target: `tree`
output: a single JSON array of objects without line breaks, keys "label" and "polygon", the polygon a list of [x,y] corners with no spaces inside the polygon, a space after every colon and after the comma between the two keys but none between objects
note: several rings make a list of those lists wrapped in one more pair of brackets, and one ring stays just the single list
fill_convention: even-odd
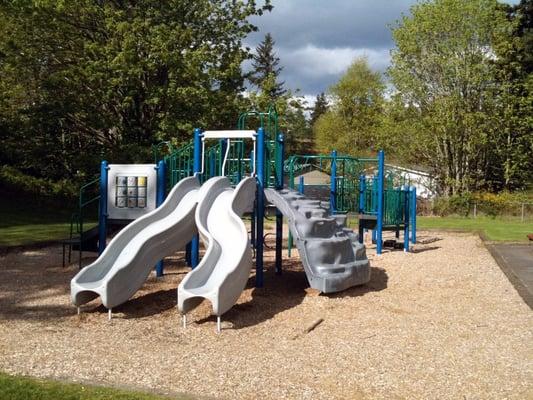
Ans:
[{"label": "tree", "polygon": [[280,60],[276,55],[274,48],[275,42],[270,33],[267,33],[263,41],[256,47],[256,51],[252,58],[252,71],[249,76],[249,81],[268,96],[271,100],[275,100],[281,97],[288,92],[283,88],[284,82],[278,82],[279,75],[283,68],[279,66]]},{"label": "tree", "polygon": [[496,62],[498,86],[498,97],[497,110],[500,121],[498,130],[494,131],[491,140],[494,144],[490,147],[487,159],[487,183],[489,188],[493,190],[522,188],[529,183],[533,182],[533,131],[533,0],[522,0],[520,4],[513,6],[502,6],[514,28],[512,41],[495,48],[497,56]]},{"label": "tree", "polygon": [[256,7],[254,0],[236,2],[171,0],[163,2],[150,0],[56,2],[51,0],[0,2],[0,133],[9,143],[0,150],[0,162],[16,165],[27,172],[55,179],[75,176],[79,172],[96,170],[96,160],[103,156],[118,162],[148,161],[150,156],[149,146],[155,141],[172,139],[179,144],[190,138],[193,127],[221,127],[235,124],[239,111],[245,80],[240,65],[249,55],[242,45],[242,39],[256,28],[247,19],[271,8],[268,0],[263,7]]},{"label": "tree", "polygon": [[376,137],[379,130],[381,114],[383,109],[385,86],[379,72],[373,72],[370,68],[366,58],[357,58],[338,82],[328,90],[332,99],[332,104],[329,110],[320,117],[313,126],[314,132],[319,150],[328,152],[334,149],[346,154],[367,153],[376,150]]},{"label": "tree", "polygon": [[408,139],[411,146],[411,159],[424,163],[432,168],[437,177],[441,191],[446,194],[455,194],[486,187],[486,171],[491,147],[495,145],[493,137],[499,126],[498,108],[501,103],[500,90],[497,77],[496,49],[509,45],[512,41],[509,35],[513,28],[496,0],[435,0],[414,5],[411,9],[411,16],[404,16],[392,30],[396,48],[392,53],[392,63],[389,74],[405,108],[419,127],[418,131]]},{"label": "tree", "polygon": [[282,131],[286,133],[285,138],[287,154],[308,154],[313,153],[314,150],[313,137],[309,122],[306,118],[305,114],[306,106],[306,101],[301,97],[294,97],[289,100],[284,112],[281,127]]},{"label": "tree", "polygon": [[310,117],[310,122],[311,126],[313,126],[321,115],[328,111],[328,104],[325,93],[323,92],[316,96],[315,103],[312,109]]},{"label": "tree", "polygon": [[248,79],[259,91],[249,91],[249,100],[253,108],[260,110],[267,110],[271,105],[275,106],[279,116],[279,130],[285,134],[286,153],[292,153],[307,152],[306,146],[313,146],[309,141],[310,131],[304,112],[306,108],[304,99],[296,95],[291,91],[284,88],[284,82],[278,82],[279,75],[283,68],[280,64],[280,60],[276,55],[274,49],[275,43],[271,34],[267,33],[264,39],[257,47],[255,53],[252,57],[252,70],[249,74]]},{"label": "tree", "polygon": [[514,36],[519,39],[520,45],[516,59],[521,65],[521,69],[527,74],[533,73],[533,0],[521,0],[519,4],[512,6],[507,5],[506,10],[509,18],[517,22],[514,33]]}]

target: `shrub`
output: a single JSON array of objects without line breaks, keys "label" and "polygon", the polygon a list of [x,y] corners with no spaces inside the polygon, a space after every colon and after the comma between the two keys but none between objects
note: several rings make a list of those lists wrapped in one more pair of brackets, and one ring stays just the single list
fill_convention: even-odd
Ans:
[{"label": "shrub", "polygon": [[454,195],[447,197],[442,197],[435,199],[433,206],[433,213],[440,216],[446,216],[450,215],[455,214],[463,216],[468,216],[472,203],[472,197],[470,193],[467,193],[459,195]]},{"label": "shrub", "polygon": [[505,191],[498,193],[478,192],[473,195],[473,198],[480,212],[485,214],[494,218],[498,215],[507,214],[513,214],[513,210],[517,210],[520,203],[531,201],[525,193],[519,192],[512,193],[510,192]]},{"label": "shrub", "polygon": [[0,186],[5,193],[20,194],[26,196],[36,197],[46,201],[60,201],[64,200],[71,201],[77,197],[77,185],[71,181],[65,180],[61,180],[56,182],[42,178],[38,178],[25,174],[12,166],[0,166]]},{"label": "shrub", "polygon": [[505,191],[498,193],[480,192],[463,194],[437,198],[434,200],[432,210],[434,215],[444,216],[453,215],[468,216],[475,203],[478,213],[487,215],[494,218],[499,215],[518,215],[521,203],[533,202],[533,199],[524,192],[509,192]]}]

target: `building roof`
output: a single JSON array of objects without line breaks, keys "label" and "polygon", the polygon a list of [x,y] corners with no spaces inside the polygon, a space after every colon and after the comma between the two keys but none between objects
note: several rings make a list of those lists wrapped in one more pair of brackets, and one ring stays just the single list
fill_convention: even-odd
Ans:
[{"label": "building roof", "polygon": [[318,170],[314,170],[309,172],[299,175],[294,178],[294,184],[298,186],[299,182],[300,176],[304,176],[304,183],[307,185],[330,185],[330,175]]}]

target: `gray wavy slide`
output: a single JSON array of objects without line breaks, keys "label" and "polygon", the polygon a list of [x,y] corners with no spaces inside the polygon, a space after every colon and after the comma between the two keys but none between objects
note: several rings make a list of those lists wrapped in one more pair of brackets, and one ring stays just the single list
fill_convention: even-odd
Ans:
[{"label": "gray wavy slide", "polygon": [[325,293],[339,292],[353,286],[367,283],[370,279],[370,267],[364,245],[358,242],[358,235],[351,230],[345,227],[346,217],[341,215],[330,215],[328,211],[319,200],[311,200],[294,190],[288,189],[279,190],[265,189],[265,197],[271,203],[284,215],[288,218],[289,228],[294,238],[306,274],[311,287]]},{"label": "gray wavy slide", "polygon": [[245,178],[233,190],[228,179],[224,177],[215,177],[207,181],[200,190],[198,205],[196,211],[195,218],[199,233],[206,247],[206,252],[198,266],[186,275],[178,287],[178,309],[184,315],[199,305],[205,298],[211,302],[213,312],[218,318],[217,328],[220,332],[220,316],[230,309],[235,303],[246,286],[252,265],[252,250],[249,242],[247,229],[241,217],[245,212],[252,212],[256,193],[256,179],[252,177]]},{"label": "gray wavy slide", "polygon": [[103,305],[110,310],[128,300],[143,284],[157,261],[184,248],[197,232],[194,218],[200,186],[199,181],[194,176],[182,180],[173,188],[161,206],[147,214],[137,219],[127,226],[115,236],[97,260],[80,271],[71,281],[71,302],[78,307],[100,296]]}]

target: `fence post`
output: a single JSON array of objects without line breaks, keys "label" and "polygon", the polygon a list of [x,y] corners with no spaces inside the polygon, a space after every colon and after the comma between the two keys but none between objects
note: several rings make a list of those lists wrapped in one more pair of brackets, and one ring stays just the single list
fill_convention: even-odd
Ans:
[{"label": "fence post", "polygon": [[525,219],[525,203],[522,203],[521,206],[521,222],[523,223]]},{"label": "fence post", "polygon": [[477,218],[477,203],[474,203],[474,218]]}]

